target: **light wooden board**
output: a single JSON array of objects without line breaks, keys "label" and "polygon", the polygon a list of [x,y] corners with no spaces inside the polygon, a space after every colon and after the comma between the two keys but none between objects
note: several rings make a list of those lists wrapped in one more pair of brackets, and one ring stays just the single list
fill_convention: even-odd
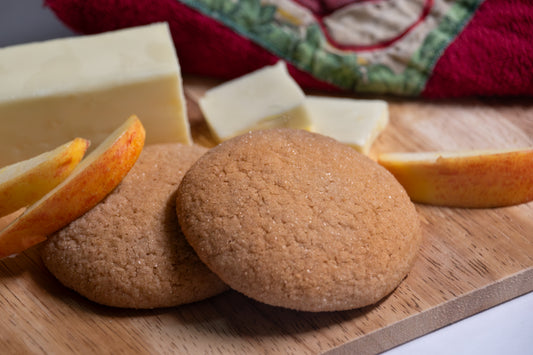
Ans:
[{"label": "light wooden board", "polygon": [[[167,309],[141,311],[116,309],[94,304],[62,286],[46,271],[35,248],[15,257],[0,261],[0,306],[4,314],[0,319],[0,341],[3,353],[86,353],[113,354],[134,352],[138,354],[171,353],[280,353],[377,353],[505,301],[533,290],[533,203],[505,208],[469,210],[416,205],[422,220],[424,243],[412,272],[394,292],[375,306],[343,312],[317,313],[297,312],[260,304],[232,291],[198,303]],[[382,151],[413,151],[448,149],[521,147],[533,145],[533,105],[522,101],[484,102],[480,100],[435,102],[410,101],[390,99],[390,125],[373,147],[372,154]],[[206,145],[213,144],[195,101],[214,82],[187,77],[186,84],[190,118],[196,142]]]}]

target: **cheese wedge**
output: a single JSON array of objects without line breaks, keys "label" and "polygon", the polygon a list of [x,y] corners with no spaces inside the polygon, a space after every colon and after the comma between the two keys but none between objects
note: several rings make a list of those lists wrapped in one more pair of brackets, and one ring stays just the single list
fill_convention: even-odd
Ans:
[{"label": "cheese wedge", "polygon": [[96,147],[131,114],[136,114],[146,127],[146,143],[174,142],[191,143],[189,124],[187,120],[180,69],[167,23],[150,25],[87,36],[54,40],[7,47],[0,50],[0,167],[24,160],[50,150],[76,137],[89,138],[92,147]]},{"label": "cheese wedge", "polygon": [[272,66],[268,66],[233,80],[224,83],[207,91],[199,101],[202,112],[215,138],[221,141],[251,130],[279,127],[285,127],[305,129],[309,129],[311,124],[305,106],[305,95],[301,89],[288,73],[285,63],[281,61]]},{"label": "cheese wedge", "polygon": [[313,96],[306,97],[306,104],[312,123],[312,131],[331,137],[345,144],[349,145],[358,151],[364,154],[368,154],[373,143],[380,133],[385,129],[389,122],[388,107],[387,102],[380,100],[361,100],[357,99]]}]

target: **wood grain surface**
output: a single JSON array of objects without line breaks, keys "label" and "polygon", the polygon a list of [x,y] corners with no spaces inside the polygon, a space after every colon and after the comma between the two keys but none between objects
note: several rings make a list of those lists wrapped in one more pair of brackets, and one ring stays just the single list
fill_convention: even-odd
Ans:
[{"label": "wood grain surface", "polygon": [[[98,305],[65,288],[44,268],[36,248],[0,261],[0,306],[4,314],[0,319],[0,342],[3,354],[38,353],[70,354],[76,353],[120,354],[125,353],[148,354],[206,353],[267,354],[307,353],[363,354],[380,352],[505,301],[533,290],[533,203],[504,208],[488,209],[460,209],[416,205],[423,225],[424,243],[411,273],[395,291],[376,305],[352,311],[317,313],[297,312],[260,304],[232,290],[205,301],[173,308],[154,310],[137,310],[117,309]],[[522,147],[533,145],[533,104],[518,100],[487,101],[477,100],[428,102],[390,99],[390,125],[374,145],[371,154],[387,151],[415,151]],[[196,104],[197,100],[214,81],[186,77],[185,84],[194,139],[197,143],[212,147],[213,142]],[[7,223],[12,217],[0,219],[0,226]]]}]

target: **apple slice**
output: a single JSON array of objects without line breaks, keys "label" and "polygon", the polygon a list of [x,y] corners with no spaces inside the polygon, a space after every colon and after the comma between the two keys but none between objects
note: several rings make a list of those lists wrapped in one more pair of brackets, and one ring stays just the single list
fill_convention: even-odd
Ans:
[{"label": "apple slice", "polygon": [[132,116],[116,130],[82,161],[67,178],[35,203],[26,209],[22,215],[17,218],[0,232],[0,257],[4,257],[21,252],[30,247],[45,240],[47,236],[60,229],[92,208],[117,186],[135,163],[144,146],[145,136],[145,130],[137,116]]},{"label": "apple slice", "polygon": [[77,138],[65,144],[64,144],[53,150],[39,155],[33,158],[10,165],[0,169],[0,216],[5,216],[21,208],[29,205],[35,202],[64,180],[80,162],[89,146],[89,141],[81,138]]},{"label": "apple slice", "polygon": [[404,187],[411,198],[415,202],[443,206],[473,208],[501,207],[523,203],[533,200],[533,147],[524,149],[478,150],[451,152],[395,153],[381,154],[378,158],[378,162],[390,171]]}]

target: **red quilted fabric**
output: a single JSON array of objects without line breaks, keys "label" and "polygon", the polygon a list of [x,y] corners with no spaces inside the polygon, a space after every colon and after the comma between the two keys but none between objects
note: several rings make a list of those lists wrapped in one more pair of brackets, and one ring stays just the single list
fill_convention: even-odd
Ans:
[{"label": "red quilted fabric", "polygon": [[488,0],[481,5],[470,22],[446,50],[437,63],[423,93],[426,97],[443,97],[481,95],[528,96],[533,95],[533,2],[528,0]]}]

